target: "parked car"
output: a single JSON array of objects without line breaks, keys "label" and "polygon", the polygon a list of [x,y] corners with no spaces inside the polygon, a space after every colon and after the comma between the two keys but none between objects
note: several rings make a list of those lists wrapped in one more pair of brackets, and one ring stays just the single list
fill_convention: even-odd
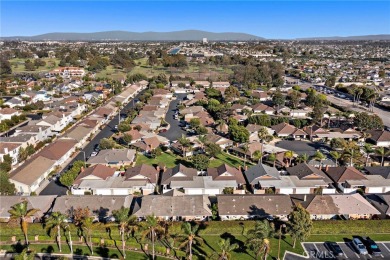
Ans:
[{"label": "parked car", "polygon": [[97,156],[98,152],[95,151],[91,153],[90,157]]},{"label": "parked car", "polygon": [[100,150],[100,148],[99,144],[96,144],[94,147],[94,151],[97,152],[101,151]]},{"label": "parked car", "polygon": [[353,238],[352,242],[353,246],[359,254],[366,255],[368,254],[368,252],[366,248],[362,242],[359,238]]},{"label": "parked car", "polygon": [[381,251],[377,244],[371,238],[367,237],[364,241],[369,253],[374,256],[381,256]]},{"label": "parked car", "polygon": [[342,256],[343,254],[343,252],[340,246],[335,242],[325,242],[325,246],[333,253],[333,255],[337,257],[338,256]]}]

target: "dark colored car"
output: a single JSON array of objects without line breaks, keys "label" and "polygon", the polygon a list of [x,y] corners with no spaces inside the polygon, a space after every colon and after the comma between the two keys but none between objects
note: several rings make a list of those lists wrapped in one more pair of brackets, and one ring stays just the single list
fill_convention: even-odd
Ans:
[{"label": "dark colored car", "polygon": [[99,144],[96,144],[94,147],[94,151],[97,152],[101,151],[100,150],[100,148]]},{"label": "dark colored car", "polygon": [[369,253],[374,256],[381,256],[381,251],[377,244],[373,240],[368,237],[364,240],[364,242]]},{"label": "dark colored car", "polygon": [[343,254],[343,252],[340,246],[335,242],[326,242],[325,244],[328,249],[332,252],[335,257],[340,256],[344,255]]}]

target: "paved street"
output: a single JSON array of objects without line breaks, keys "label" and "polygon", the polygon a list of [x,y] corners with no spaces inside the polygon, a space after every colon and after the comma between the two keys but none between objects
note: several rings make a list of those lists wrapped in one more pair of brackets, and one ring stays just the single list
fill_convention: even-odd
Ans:
[{"label": "paved street", "polygon": [[[327,98],[330,102],[335,104],[339,106],[345,107],[351,110],[359,112],[365,112],[370,113],[370,112],[362,107],[355,107],[353,106],[353,102],[342,98],[336,97],[335,96],[331,94],[327,94]],[[382,120],[385,126],[386,126],[390,127],[390,112],[380,107],[374,107],[374,114],[377,114]],[[302,88],[301,89],[305,90],[309,88],[314,88],[314,85],[310,83],[300,81],[298,85]],[[339,92],[337,90],[323,86],[321,86],[333,91],[336,93],[341,93],[345,95],[350,98],[354,98],[352,96],[345,93]],[[290,77],[286,77],[287,81],[292,82],[297,82],[297,79]]]},{"label": "paved street", "polygon": [[370,259],[390,259],[390,242],[376,242],[382,253],[381,256],[375,257],[369,254],[367,255],[362,255],[358,254],[354,248],[349,240],[345,242],[338,242],[340,247],[343,252],[343,256],[335,257],[328,249],[323,242],[311,243],[303,243],[306,252],[305,256],[300,256],[290,253],[286,253],[284,260],[290,260],[313,259],[359,259],[363,260]]},{"label": "paved street", "polygon": [[[99,144],[100,140],[112,136],[115,130],[114,128],[118,123],[118,117],[116,114],[112,120],[107,123],[103,129],[81,150],[85,152],[85,157],[89,157],[93,151],[96,144]],[[58,181],[51,181],[40,193],[40,195],[66,195],[67,188],[61,185]],[[72,165],[75,161],[79,160],[84,161],[84,153],[80,152],[64,169],[68,168],[68,165]],[[130,102],[121,110],[124,111],[133,107],[133,103],[131,99]],[[140,94],[144,92],[143,91],[134,98],[137,99]]]},{"label": "paved street", "polygon": [[179,125],[181,121],[174,119],[174,111],[179,103],[181,101],[188,95],[186,94],[176,94],[177,98],[170,103],[168,111],[165,118],[165,121],[169,123],[170,127],[168,131],[164,133],[158,134],[165,137],[171,141],[177,140],[179,138],[184,134],[185,136],[186,132],[184,130],[183,131]]}]

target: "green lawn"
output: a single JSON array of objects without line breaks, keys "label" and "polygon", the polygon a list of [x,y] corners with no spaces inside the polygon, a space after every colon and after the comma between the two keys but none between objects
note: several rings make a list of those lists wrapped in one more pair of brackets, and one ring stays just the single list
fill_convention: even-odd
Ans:
[{"label": "green lawn", "polygon": [[[201,222],[198,234],[205,242],[201,245],[195,245],[194,250],[195,254],[194,259],[209,259],[213,252],[220,252],[218,242],[223,238],[230,238],[231,242],[239,244],[239,249],[232,253],[232,259],[253,259],[253,253],[245,247],[246,235],[248,230],[252,229],[255,223],[254,221],[213,221],[209,222]],[[344,221],[340,220],[338,221],[314,221],[312,234],[306,242],[343,241],[346,239],[351,239],[353,235],[369,236],[375,240],[380,241],[390,241],[390,220],[358,220]],[[94,245],[98,245],[103,237],[106,247],[95,247],[95,255],[108,256],[108,257],[121,256],[119,250],[121,247],[120,235],[116,227],[111,227],[111,232],[107,232],[106,227],[102,224],[96,224],[92,233],[92,239]],[[58,247],[54,242],[54,235],[49,236],[47,230],[44,229],[41,224],[32,224],[28,225],[29,241],[34,241],[34,235],[39,235],[39,240],[44,244],[30,246],[37,252],[58,252]],[[22,232],[18,224],[13,225],[0,223],[0,240],[4,242],[6,241],[10,243],[12,235],[15,235],[17,240],[24,240]],[[296,248],[292,248],[293,242],[289,234],[281,238],[281,251],[280,255],[283,256],[286,250],[297,253],[302,254],[303,250],[301,244],[297,241]],[[278,249],[278,239],[273,237],[270,241],[271,247],[270,258],[277,259]],[[125,242],[129,248],[141,251],[141,246],[135,238],[131,237]],[[182,235],[181,222],[174,222],[169,229],[171,234]],[[83,244],[79,244],[74,247],[75,252],[79,248],[79,254],[90,254],[89,249]],[[145,254],[138,254],[134,252],[129,252],[127,259],[144,259]],[[74,225],[70,225],[73,241],[78,241],[78,230]],[[166,253],[166,247],[159,241],[156,242],[156,251],[162,253]],[[1,249],[11,250],[15,251],[15,247],[5,246],[0,246]],[[69,253],[69,247],[63,243],[63,253]],[[183,256],[184,252],[180,250],[176,250],[179,256]],[[62,241],[65,243],[66,239],[65,234],[62,232]],[[150,245],[146,240],[142,244],[148,243]],[[177,240],[176,245],[180,244]]]},{"label": "green lawn", "polygon": [[163,152],[160,156],[158,156],[155,158],[149,158],[142,154],[138,154],[137,156],[136,165],[145,164],[152,165],[156,165],[160,163],[166,164],[164,165],[169,168],[170,168],[174,167],[177,163],[177,157],[168,153]]},{"label": "green lawn", "polygon": [[[225,163],[231,166],[238,168],[239,166],[243,167],[245,162],[236,157],[228,154],[224,152],[223,152],[216,156],[218,158],[214,160],[218,160],[222,163],[219,164]],[[252,165],[252,163],[248,163],[247,161],[246,165]],[[217,162],[213,162],[213,164],[217,165]]]},{"label": "green lawn", "polygon": [[97,78],[110,78],[118,80],[120,80],[124,78],[126,78],[126,72],[120,69],[117,69],[110,65],[109,67],[108,65],[106,69],[99,72],[96,75]]},{"label": "green lawn", "polygon": [[[115,248],[100,246],[102,247],[94,247],[94,256],[106,257],[113,258],[122,258],[121,251]],[[57,244],[30,244],[30,250],[32,250],[36,253],[59,253]],[[140,252],[126,251],[126,259],[133,260],[144,260],[146,256],[145,253],[140,250]],[[92,256],[90,249],[86,246],[74,245],[73,248],[75,254],[79,255],[88,256]],[[0,249],[5,250],[9,252],[21,252],[23,247],[21,246],[1,245]],[[71,254],[70,248],[67,244],[62,244],[62,254]],[[158,256],[157,259],[169,259],[162,257]]]},{"label": "green lawn", "polygon": [[[155,158],[150,158],[144,155],[140,154],[137,155],[136,165],[145,164],[152,165],[156,165],[160,163],[164,163],[169,169],[180,163],[188,167],[191,167],[191,162],[179,156],[165,152]],[[225,163],[231,166],[238,168],[239,166],[243,167],[245,162],[233,156],[223,152],[217,156],[217,158],[210,160],[208,167],[213,168],[217,167]],[[247,165],[251,165],[251,163],[247,163]]]},{"label": "green lawn", "polygon": [[[10,64],[11,64],[12,70],[14,73],[29,72],[29,73],[34,72],[42,72],[49,71],[55,68],[57,68],[60,61],[59,59],[55,58],[41,58],[46,62],[46,66],[39,67],[39,68],[34,71],[26,71],[25,68],[24,64],[27,59],[14,58],[14,59],[9,60]],[[30,61],[34,61],[34,59],[30,59]]]}]

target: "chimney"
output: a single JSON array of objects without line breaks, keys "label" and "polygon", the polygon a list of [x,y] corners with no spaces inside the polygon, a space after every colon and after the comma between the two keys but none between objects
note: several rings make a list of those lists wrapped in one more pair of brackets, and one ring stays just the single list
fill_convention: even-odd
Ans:
[{"label": "chimney", "polygon": [[4,154],[8,154],[9,152],[8,148],[6,146],[4,149]]},{"label": "chimney", "polygon": [[306,201],[306,197],[307,195],[305,193],[303,200],[304,201]]},{"label": "chimney", "polygon": [[322,163],[320,163],[319,168],[320,171],[322,168]]},{"label": "chimney", "polygon": [[80,173],[84,171],[84,167],[83,165],[80,169]]},{"label": "chimney", "polygon": [[328,171],[329,169],[329,165],[326,165],[325,171]]},{"label": "chimney", "polygon": [[157,165],[156,169],[159,173],[160,171],[160,166]]},{"label": "chimney", "polygon": [[248,170],[248,166],[246,164],[245,169],[246,172]]},{"label": "chimney", "polygon": [[163,172],[167,171],[166,170],[166,166],[163,167]]}]

